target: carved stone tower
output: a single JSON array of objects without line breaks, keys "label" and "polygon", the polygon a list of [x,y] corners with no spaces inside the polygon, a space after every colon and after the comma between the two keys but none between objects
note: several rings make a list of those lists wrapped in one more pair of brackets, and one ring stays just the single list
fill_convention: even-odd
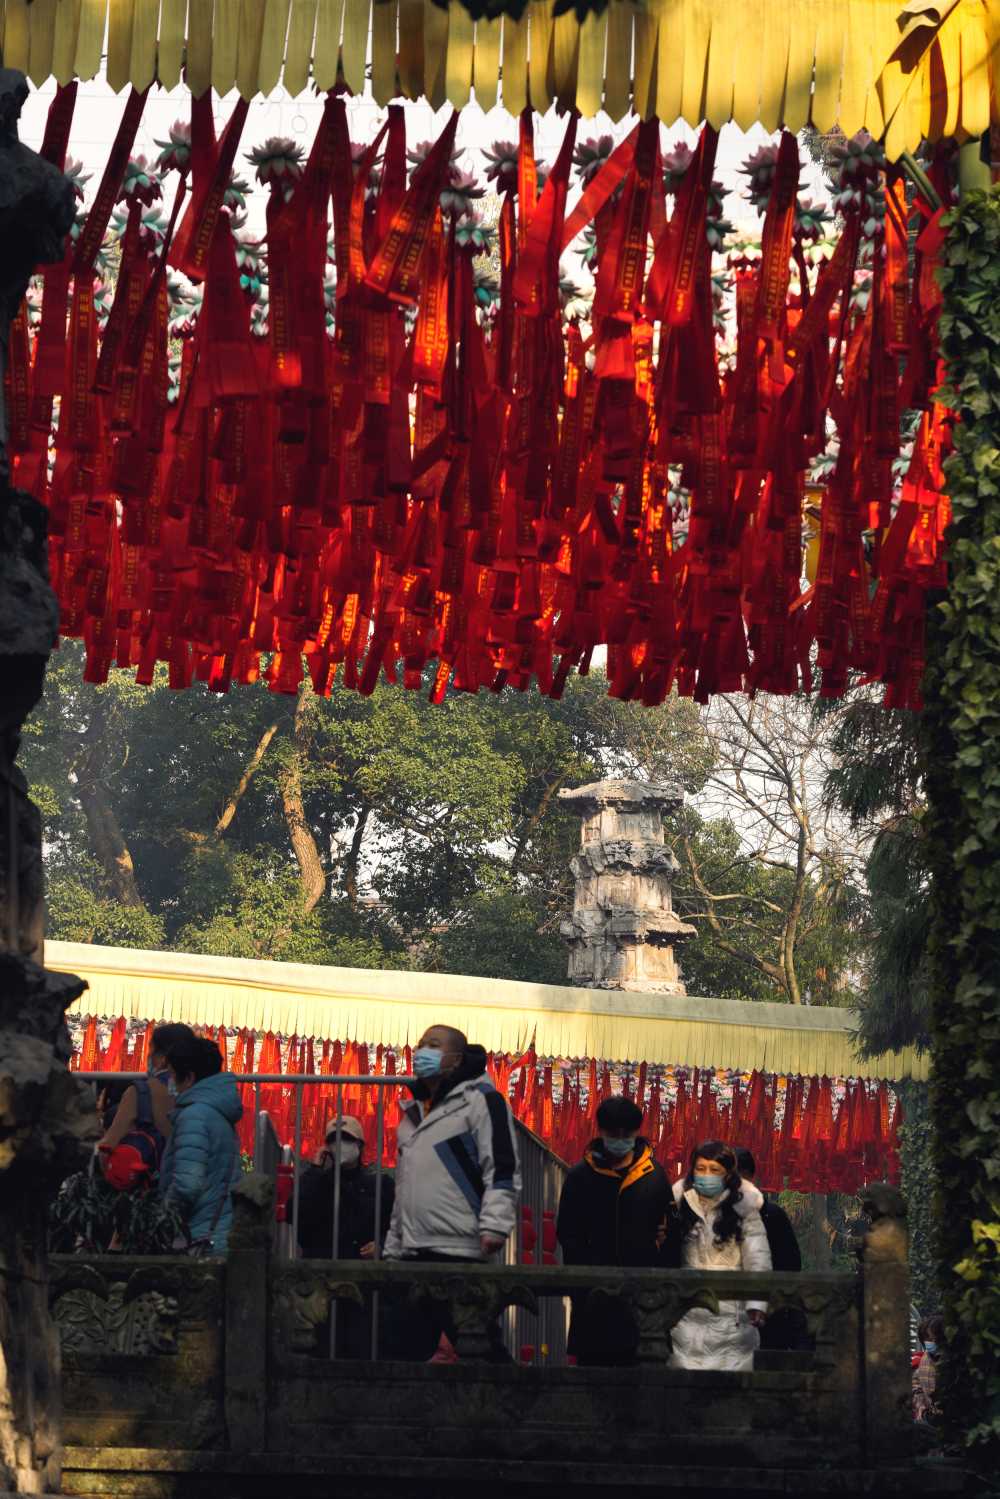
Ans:
[{"label": "carved stone tower", "polygon": [[574,912],[561,923],[560,932],[569,944],[569,981],[575,985],[616,990],[674,994],[686,993],[674,949],[696,931],[680,920],[673,911],[671,885],[679,865],[664,841],[662,812],[680,805],[684,797],[679,785],[609,779],[558,793],[564,807],[578,811],[582,819],[580,852],[570,863],[575,879]]}]

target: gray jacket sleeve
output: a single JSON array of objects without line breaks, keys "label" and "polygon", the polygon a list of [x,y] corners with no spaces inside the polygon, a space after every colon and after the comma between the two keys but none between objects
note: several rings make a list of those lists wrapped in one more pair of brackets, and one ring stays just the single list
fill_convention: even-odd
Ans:
[{"label": "gray jacket sleeve", "polygon": [[509,1105],[499,1092],[491,1087],[485,1087],[475,1095],[477,1102],[473,1124],[483,1184],[483,1196],[480,1213],[480,1232],[507,1238],[516,1226],[518,1202],[521,1190],[521,1177],[515,1130]]}]

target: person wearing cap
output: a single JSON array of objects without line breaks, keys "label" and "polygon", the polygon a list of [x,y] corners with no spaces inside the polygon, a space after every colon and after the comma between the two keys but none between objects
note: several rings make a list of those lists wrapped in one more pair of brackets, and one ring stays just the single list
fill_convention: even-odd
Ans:
[{"label": "person wearing cap", "polygon": [[[383,1171],[378,1220],[376,1224],[377,1169],[364,1161],[365,1137],[361,1121],[345,1114],[340,1121],[329,1119],[324,1132],[324,1143],[301,1177],[299,1192],[298,1241],[304,1259],[373,1259],[377,1239],[384,1241],[395,1200],[393,1172]],[[371,1346],[371,1298],[366,1294],[364,1307],[343,1300],[337,1307],[336,1357],[351,1359],[369,1359]],[[337,1156],[340,1160],[340,1188],[337,1253],[333,1255],[336,1173]]]},{"label": "person wearing cap", "polygon": [[376,1235],[376,1168],[364,1162],[365,1140],[363,1127],[357,1118],[346,1115],[341,1119],[339,1139],[336,1117],[328,1121],[324,1133],[324,1143],[301,1177],[299,1195],[298,1240],[304,1258],[332,1259],[336,1158],[340,1158],[340,1196],[337,1259],[369,1259],[374,1257],[376,1237],[384,1241],[394,1202],[394,1180],[391,1172],[383,1172],[379,1229]]}]

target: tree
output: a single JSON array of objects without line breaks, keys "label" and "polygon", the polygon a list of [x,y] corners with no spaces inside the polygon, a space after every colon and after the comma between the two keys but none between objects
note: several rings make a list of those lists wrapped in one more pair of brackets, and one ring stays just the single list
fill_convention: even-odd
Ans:
[{"label": "tree", "polygon": [[[558,809],[557,791],[611,770],[661,773],[668,760],[692,788],[702,780],[707,750],[696,707],[676,699],[641,720],[635,708],[608,700],[602,674],[573,682],[559,703],[522,694],[452,695],[439,707],[420,695],[381,685],[370,698],[337,692],[329,700],[272,695],[262,683],[218,698],[201,689],[173,694],[160,679],[143,689],[115,674],[104,688],[81,683],[79,648],[70,642],[59,654],[25,755],[45,806],[49,859],[51,931],[64,936],[129,945],[177,945],[191,950],[357,964],[412,964],[558,981],[566,973],[557,922],[572,901],[569,866],[577,829]],[[100,789],[100,818],[89,810]]]},{"label": "tree", "polygon": [[863,872],[867,891],[867,960],[860,1000],[862,1049],[869,1056],[908,1046],[926,1046],[928,1035],[928,944],[930,928],[930,895],[924,795],[925,735],[921,715],[884,709],[868,689],[858,688],[833,712],[820,713],[830,723],[830,744],[835,759],[826,773],[825,792],[829,802],[845,816],[868,850]]},{"label": "tree", "polygon": [[[688,993],[772,1002],[788,1002],[777,965],[789,906],[794,896],[794,883],[785,871],[772,869],[761,861],[730,818],[704,819],[689,806],[668,826],[667,835],[681,864],[674,890],[675,905],[682,918],[695,924],[698,935],[686,941],[680,953]],[[812,1004],[845,1003],[844,988],[857,966],[860,937],[858,892],[850,885],[824,898],[807,882],[805,919],[801,923],[795,950],[796,969],[803,992]],[[705,888],[712,893],[711,919],[706,914]],[[699,884],[691,879],[691,867],[698,871]]]},{"label": "tree", "polygon": [[[143,689],[115,674],[97,689],[80,682],[79,648],[70,642],[61,649],[25,756],[46,812],[51,933],[81,940],[357,966],[410,966],[559,983],[567,971],[558,923],[572,903],[571,859],[579,832],[558,802],[558,790],[607,774],[679,780],[692,801],[667,832],[681,857],[677,904],[700,928],[681,956],[690,991],[762,999],[788,998],[779,957],[793,904],[798,900],[794,946],[797,981],[815,1003],[836,994],[850,964],[852,928],[830,887],[821,891],[814,867],[802,881],[774,858],[774,840],[752,839],[743,804],[726,779],[732,746],[692,702],[674,697],[656,711],[608,698],[603,673],[572,679],[558,702],[527,694],[452,694],[438,707],[416,693],[380,685],[369,699],[353,694],[278,696],[260,684],[217,697],[200,688],[174,693],[160,680]],[[101,818],[88,814],[95,782],[101,789]],[[127,900],[120,898],[124,868],[131,883]]]},{"label": "tree", "polygon": [[[931,909],[924,784],[926,761],[926,727],[923,715],[884,709],[869,688],[857,687],[841,704],[820,706],[817,711],[828,720],[834,761],[826,776],[826,796],[845,816],[869,849],[864,870],[867,898],[866,958],[859,998],[861,1054],[873,1057],[893,1048],[929,1045],[929,1001]],[[902,1183],[908,1206],[913,1301],[926,1313],[940,1305],[940,1277],[932,1246],[933,1205],[937,1184],[927,1084],[910,1080],[897,1089],[904,1109],[901,1153]]]},{"label": "tree", "polygon": [[833,757],[826,725],[815,719],[804,699],[772,698],[749,701],[720,697],[706,713],[712,761],[702,792],[693,802],[697,817],[685,816],[674,831],[673,842],[682,867],[679,905],[686,917],[712,932],[716,949],[745,974],[744,987],[795,1003],[842,1002],[861,940],[860,851],[845,822],[833,816],[824,798],[824,779]]}]

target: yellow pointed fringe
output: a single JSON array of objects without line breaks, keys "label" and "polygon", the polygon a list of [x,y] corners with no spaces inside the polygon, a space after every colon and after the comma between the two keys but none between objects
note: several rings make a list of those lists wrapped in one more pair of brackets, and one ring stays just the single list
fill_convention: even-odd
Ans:
[{"label": "yellow pointed fringe", "polygon": [[184,75],[193,93],[237,87],[245,98],[271,91],[280,79],[292,94],[344,80],[355,91],[362,89],[369,34],[374,95],[381,104],[400,94],[462,105],[472,96],[490,108],[497,77],[501,102],[517,114],[527,101],[543,111],[553,99],[590,117],[602,109],[618,120],[630,110],[697,125],[703,120],[799,130],[809,120],[823,132],[838,124],[849,136],[862,127],[885,140],[890,160],[917,147],[922,136],[972,138],[1000,119],[1000,0],[741,0],[611,0],[606,14],[579,25],[571,15],[552,19],[551,0],[531,0],[521,21],[474,22],[455,2],[447,13],[425,0],[169,0],[0,0],[4,64],[24,70],[35,84],[95,76],[107,34],[107,78],[116,91],[157,81],[170,88]]}]

